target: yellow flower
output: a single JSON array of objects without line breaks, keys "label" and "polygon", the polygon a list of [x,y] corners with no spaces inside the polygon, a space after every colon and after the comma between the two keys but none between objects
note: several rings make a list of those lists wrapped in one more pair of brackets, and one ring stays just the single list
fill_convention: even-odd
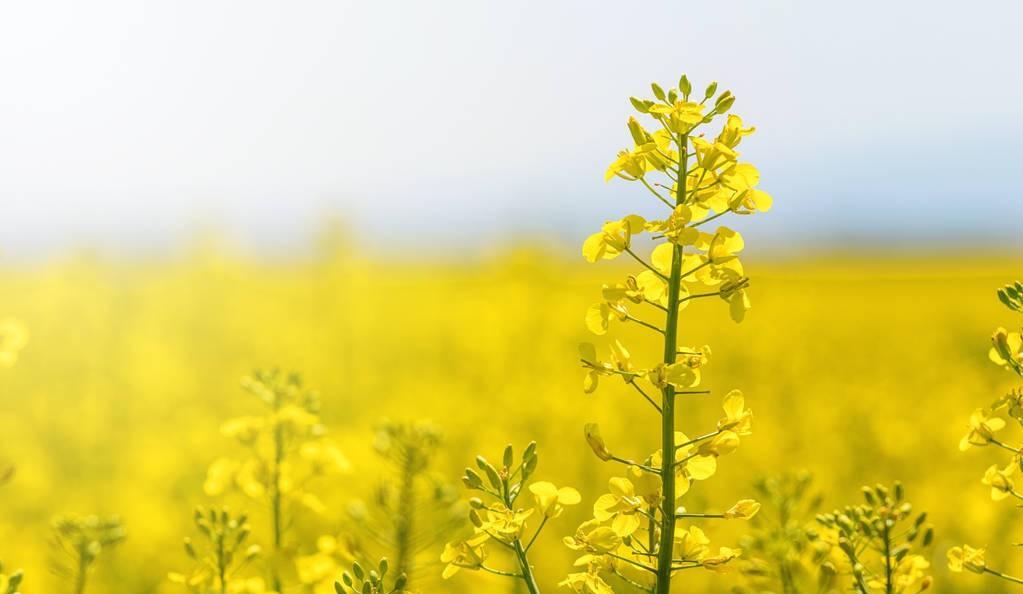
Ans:
[{"label": "yellow flower", "polygon": [[737,258],[737,254],[743,250],[745,246],[743,237],[737,232],[727,227],[719,227],[713,235],[703,234],[697,246],[706,251],[711,261],[715,264],[721,264]]},{"label": "yellow flower", "polygon": [[751,307],[750,301],[746,287],[748,284],[748,279],[743,278],[733,281],[728,281],[723,284],[720,290],[720,295],[722,299],[729,303],[730,317],[737,323],[742,322],[746,313]]},{"label": "yellow flower", "polygon": [[742,138],[755,132],[755,127],[743,128],[743,120],[737,115],[732,114],[727,117],[722,130],[715,141],[733,149],[740,143]]},{"label": "yellow flower", "polygon": [[666,129],[676,134],[687,134],[693,127],[702,122],[704,118],[702,104],[680,100],[671,105],[654,105],[649,108],[649,113],[660,120]]},{"label": "yellow flower", "polygon": [[752,416],[752,411],[744,407],[744,398],[742,392],[738,390],[731,390],[725,397],[723,403],[723,409],[726,416],[718,422],[718,430],[730,430],[741,436],[751,434]]},{"label": "yellow flower", "polygon": [[693,218],[693,211],[687,205],[677,205],[668,219],[661,221],[651,221],[647,223],[646,228],[648,232],[664,235],[671,243],[683,246],[697,244],[701,236],[700,232],[696,228],[688,226]]},{"label": "yellow flower", "polygon": [[508,543],[520,538],[524,528],[525,522],[532,514],[534,510],[512,510],[499,503],[494,503],[487,507],[486,516],[478,530],[501,541]]},{"label": "yellow flower", "polygon": [[578,594],[615,594],[614,590],[595,572],[586,572],[568,574],[565,580],[559,583],[559,586],[568,588]]},{"label": "yellow flower", "polygon": [[[695,137],[691,139],[696,152],[696,161],[699,166],[708,172],[716,170],[736,160],[739,154],[733,148],[718,140],[711,142],[703,138]],[[698,177],[706,177],[702,171]]]},{"label": "yellow flower", "polygon": [[[911,588],[919,584],[920,585],[928,584],[931,578],[926,574],[926,570],[930,568],[930,564],[924,556],[920,555],[907,555],[900,560],[896,566],[893,577],[896,592],[909,592]],[[927,588],[919,588],[914,591],[919,592]]]},{"label": "yellow flower", "polygon": [[997,501],[1002,500],[1014,494],[1014,483],[1012,477],[1018,470],[1018,464],[1014,460],[1004,469],[999,469],[997,465],[990,466],[982,479],[982,483],[991,487],[991,494],[992,500]]},{"label": "yellow flower", "polygon": [[637,495],[633,484],[629,479],[622,477],[616,477],[609,480],[609,487],[610,493],[602,495],[594,504],[593,511],[594,519],[600,522],[611,521],[611,529],[621,537],[627,537],[634,533],[641,525],[640,511],[644,502],[643,498]]},{"label": "yellow flower", "polygon": [[985,548],[974,548],[969,545],[960,546],[950,548],[947,554],[949,571],[960,573],[965,569],[979,574],[984,572],[986,568]]},{"label": "yellow flower", "polygon": [[581,496],[575,489],[568,487],[558,488],[550,482],[538,482],[530,485],[529,490],[534,495],[536,510],[546,518],[556,518],[562,514],[565,505],[578,505],[581,501]]},{"label": "yellow flower", "polygon": [[203,488],[204,492],[209,496],[217,496],[222,494],[232,487],[240,465],[237,461],[226,458],[221,458],[214,461],[208,468]]},{"label": "yellow flower", "polygon": [[611,163],[605,173],[605,182],[617,176],[621,176],[626,179],[633,180],[644,177],[648,164],[643,151],[639,150],[623,150],[618,153],[615,161]]},{"label": "yellow flower", "polygon": [[334,441],[327,438],[321,438],[302,444],[299,450],[299,455],[312,465],[314,474],[321,475],[345,474],[351,471],[351,463]]},{"label": "yellow flower", "polygon": [[1005,427],[1005,421],[998,417],[990,417],[987,411],[983,409],[976,409],[970,418],[969,425],[969,432],[960,440],[959,449],[966,452],[971,446],[984,446],[991,442],[993,438],[993,433],[998,431]]},{"label": "yellow flower", "polygon": [[736,450],[740,444],[739,436],[735,432],[726,430],[720,433],[711,439],[700,444],[697,450],[701,455],[710,456],[720,456],[728,454]]},{"label": "yellow flower", "polygon": [[720,547],[719,551],[717,555],[709,556],[704,557],[701,561],[701,565],[706,569],[721,572],[727,570],[726,565],[733,560],[739,557],[742,553],[742,549],[735,549],[727,547]]},{"label": "yellow flower", "polygon": [[727,511],[724,514],[725,519],[739,519],[748,520],[755,516],[761,508],[761,504],[755,500],[749,499],[744,499],[739,501]]},{"label": "yellow flower", "polygon": [[628,351],[620,341],[616,340],[610,345],[612,363],[599,361],[596,356],[595,347],[589,343],[583,343],[579,345],[580,359],[586,371],[583,383],[584,390],[587,394],[595,391],[598,385],[600,376],[607,376],[616,375],[616,371],[623,373],[618,373],[627,384],[633,381],[635,377],[631,361],[631,357]]},{"label": "yellow flower", "polygon": [[1012,369],[1023,375],[1023,338],[1020,333],[1015,332],[1011,333],[1003,328],[998,328],[992,337],[992,341],[993,345],[989,353],[990,359],[995,363],[1001,366]]},{"label": "yellow flower", "polygon": [[587,329],[597,336],[606,334],[610,326],[611,320],[616,318],[620,321],[625,321],[628,317],[628,312],[623,305],[617,303],[604,302],[593,305],[586,311],[585,322]]},{"label": "yellow flower", "polygon": [[602,259],[613,259],[630,247],[632,235],[640,233],[644,230],[645,220],[637,215],[630,215],[618,221],[612,221],[605,223],[600,231],[590,236],[583,244],[582,252],[585,259],[592,263]]},{"label": "yellow flower", "polygon": [[687,530],[676,532],[675,539],[675,552],[679,560],[684,561],[699,562],[708,554],[710,541],[702,530],[696,526],[692,526]]},{"label": "yellow flower", "polygon": [[237,439],[240,443],[248,445],[254,443],[264,429],[266,425],[263,418],[257,417],[247,416],[230,419],[222,424],[220,430],[222,435],[226,437]]},{"label": "yellow flower", "polygon": [[622,537],[609,527],[604,525],[599,520],[589,520],[578,527],[574,536],[564,538],[563,543],[572,550],[581,551],[602,555],[616,550],[622,543]]},{"label": "yellow flower", "polygon": [[443,579],[449,579],[461,569],[478,570],[487,558],[487,550],[484,543],[487,539],[487,535],[477,535],[465,541],[447,543],[441,557],[441,562],[446,564],[442,574]]},{"label": "yellow flower", "polygon": [[0,320],[0,367],[12,367],[16,362],[20,353],[28,342],[29,334],[27,327],[21,321],[11,318]]}]

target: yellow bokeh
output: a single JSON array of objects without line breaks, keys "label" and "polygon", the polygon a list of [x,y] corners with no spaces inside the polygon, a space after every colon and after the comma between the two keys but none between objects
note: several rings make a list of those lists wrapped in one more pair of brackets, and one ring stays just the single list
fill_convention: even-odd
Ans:
[{"label": "yellow bokeh", "polygon": [[[127,265],[84,258],[0,273],[2,312],[32,333],[13,366],[0,368],[0,468],[15,466],[14,479],[0,490],[0,560],[26,570],[25,593],[63,591],[48,571],[50,518],[61,513],[119,515],[128,529],[127,539],[96,567],[93,592],[177,592],[167,575],[188,565],[182,546],[195,504],[247,506],[245,498],[225,500],[203,494],[207,469],[216,459],[238,455],[237,444],[220,433],[225,420],[259,413],[259,403],[239,387],[239,379],[258,367],[296,370],[321,394],[321,418],[350,464],[352,472],[314,485],[326,511],[296,518],[292,540],[300,553],[314,554],[319,537],[343,532],[346,505],[368,495],[383,472],[372,446],[373,426],[381,419],[432,419],[444,432],[435,470],[455,480],[478,451],[497,458],[505,442],[539,441],[540,466],[535,480],[576,487],[583,501],[558,512],[568,518],[544,534],[535,555],[538,577],[549,592],[564,578],[575,555],[561,543],[586,516],[616,470],[592,454],[583,431],[587,423],[599,423],[601,439],[618,455],[642,456],[659,447],[651,412],[626,385],[610,381],[593,395],[582,392],[578,343],[591,340],[583,315],[614,263],[597,268],[538,249],[519,249],[481,261],[434,261],[360,257],[342,249],[305,260],[270,265],[206,250],[172,262]],[[687,494],[687,507],[722,512],[748,495],[754,478],[798,468],[813,472],[830,508],[858,500],[860,485],[901,480],[938,530],[932,559],[938,592],[1001,592],[1002,583],[945,571],[945,552],[956,543],[1007,543],[1020,540],[1011,504],[993,505],[980,479],[997,454],[984,448],[957,451],[971,412],[1001,395],[1013,377],[988,362],[989,331],[1006,320],[992,290],[1019,276],[1020,260],[948,255],[923,258],[835,257],[759,261],[751,270],[755,307],[738,327],[715,304],[691,303],[680,332],[682,344],[713,344],[715,359],[701,386],[715,391],[715,397],[690,396],[679,429],[688,433],[712,426],[721,418],[721,397],[735,387],[756,415],[756,429],[708,488],[697,485]],[[439,546],[417,582],[424,592],[512,592],[510,583],[461,573],[442,583]],[[722,544],[742,533],[742,522],[705,527]],[[253,540],[265,546],[267,513],[252,507]],[[1007,547],[991,547],[988,561],[1013,570]],[[628,342],[636,359],[657,358],[636,340]],[[737,578],[725,575],[712,582],[720,592]],[[702,592],[708,578],[694,574],[692,592]],[[622,327],[626,338],[643,328]]]}]

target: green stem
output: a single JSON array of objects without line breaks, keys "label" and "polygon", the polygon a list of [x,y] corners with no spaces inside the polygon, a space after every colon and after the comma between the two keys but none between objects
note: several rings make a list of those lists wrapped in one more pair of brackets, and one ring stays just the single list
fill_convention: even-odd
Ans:
[{"label": "green stem", "polygon": [[984,568],[984,572],[988,573],[995,576],[1008,581],[1019,584],[1023,584],[1023,579],[1019,578],[994,570],[988,568]]},{"label": "green stem", "polygon": [[415,500],[415,467],[418,461],[416,452],[410,451],[406,456],[402,469],[402,473],[398,507],[399,511],[395,529],[396,559],[397,575],[409,575],[411,571],[411,544],[414,522]]},{"label": "green stem", "polygon": [[224,535],[221,533],[217,539],[217,557],[218,575],[220,583],[220,594],[227,594],[226,567],[224,545]]},{"label": "green stem", "polygon": [[[675,437],[675,387],[667,383],[662,391],[661,420],[661,464],[660,475],[662,486],[661,527],[655,589],[656,594],[670,594],[676,517],[675,512],[675,475],[674,454],[676,450]],[[668,366],[676,362],[678,348],[677,336],[682,267],[682,248],[673,244],[671,268],[668,284],[668,298],[664,339],[663,363]],[[686,135],[679,135],[678,186],[676,190],[676,204],[684,204],[686,195],[687,163],[686,150],[688,142]]]},{"label": "green stem", "polygon": [[891,544],[889,519],[885,519],[883,523],[884,528],[883,531],[886,579],[885,580],[885,590],[886,594],[893,594],[894,590],[893,577],[893,571],[891,551]]},{"label": "green stem", "polygon": [[88,568],[88,563],[86,559],[86,553],[83,551],[78,551],[78,565],[74,583],[74,594],[82,594],[85,592]]},{"label": "green stem", "polygon": [[282,583],[279,571],[279,556],[281,552],[283,538],[282,515],[281,470],[284,459],[284,442],[283,427],[279,420],[280,402],[280,395],[275,395],[273,408],[274,414],[274,455],[271,480],[271,507],[273,542],[273,548],[270,566],[271,581],[275,592],[282,593]]},{"label": "green stem", "polygon": [[[520,576],[527,588],[530,594],[540,594],[540,590],[534,576],[520,539],[516,538],[511,545],[516,557],[521,572]],[[503,491],[501,496],[507,509],[512,509],[514,502],[510,494],[509,480],[505,477],[502,482]]]}]

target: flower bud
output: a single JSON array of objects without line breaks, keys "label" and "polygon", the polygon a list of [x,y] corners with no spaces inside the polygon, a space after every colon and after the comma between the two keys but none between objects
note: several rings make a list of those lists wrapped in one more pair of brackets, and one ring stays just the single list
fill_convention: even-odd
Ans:
[{"label": "flower bud", "polygon": [[585,424],[584,431],[585,437],[588,444],[597,457],[604,461],[608,461],[612,458],[612,454],[608,449],[600,433],[598,424],[593,423]]}]

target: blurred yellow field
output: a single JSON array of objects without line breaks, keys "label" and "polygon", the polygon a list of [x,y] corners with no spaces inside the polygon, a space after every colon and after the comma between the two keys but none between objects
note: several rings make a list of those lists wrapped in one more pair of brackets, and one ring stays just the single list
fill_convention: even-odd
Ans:
[{"label": "blurred yellow field", "polygon": [[[550,590],[568,573],[574,555],[560,542],[583,518],[616,469],[592,456],[583,438],[584,423],[598,422],[608,443],[638,448],[628,456],[641,456],[659,446],[655,426],[636,394],[616,382],[586,396],[576,348],[587,336],[582,314],[617,264],[596,268],[552,250],[522,248],[474,262],[387,260],[336,248],[304,261],[258,263],[211,248],[160,263],[118,264],[87,257],[2,272],[3,314],[19,319],[31,335],[15,366],[0,371],[0,466],[16,466],[13,481],[1,489],[0,560],[28,571],[25,593],[64,590],[59,579],[49,576],[51,517],[62,513],[118,515],[127,527],[127,539],[99,562],[92,577],[96,592],[184,592],[166,576],[190,566],[180,540],[195,533],[190,519],[194,506],[223,504],[251,513],[253,541],[268,545],[268,513],[242,497],[204,495],[207,468],[216,458],[238,454],[238,446],[219,431],[224,420],[259,413],[259,402],[240,388],[240,378],[257,368],[295,370],[320,393],[323,422],[351,465],[350,472],[318,479],[307,486],[323,503],[322,513],[296,510],[288,545],[296,558],[313,554],[318,536],[358,534],[347,511],[355,499],[368,499],[387,472],[373,449],[374,428],[383,418],[401,421],[432,420],[444,434],[431,470],[453,486],[478,452],[497,460],[505,443],[539,442],[539,479],[577,487],[583,500],[543,533],[534,556],[541,585]],[[694,432],[720,417],[720,395],[734,387],[744,390],[757,430],[719,471],[712,489],[691,491],[687,505],[720,511],[751,492],[754,479],[802,468],[812,473],[827,510],[860,500],[860,485],[901,480],[916,508],[928,511],[938,533],[930,553],[938,592],[1001,592],[1002,582],[946,572],[944,556],[950,545],[1010,541],[1017,526],[1010,500],[992,504],[980,477],[995,458],[989,447],[957,452],[970,413],[1010,388],[1012,378],[987,361],[988,334],[1006,318],[992,291],[1018,275],[1022,261],[997,255],[953,253],[920,257],[871,254],[751,262],[753,310],[739,327],[716,305],[694,303],[680,328],[683,344],[712,344],[714,353],[703,382],[716,396],[689,396],[681,429]],[[424,592],[514,592],[512,583],[462,573],[442,583],[439,541],[417,557],[416,588]],[[681,592],[722,592],[742,581],[734,572],[709,583],[703,573],[685,574]],[[716,542],[737,542],[748,526],[731,523],[706,528]],[[989,562],[1011,569],[1007,547],[989,552]],[[290,592],[306,592],[289,564]],[[657,356],[637,347],[634,356]]]},{"label": "blurred yellow field", "polygon": [[0,594],[1006,594],[1023,590],[1023,246],[1019,148],[1023,3],[881,2],[651,2],[627,7],[589,1],[435,2],[50,0],[5,3],[0,11],[0,496]]}]

